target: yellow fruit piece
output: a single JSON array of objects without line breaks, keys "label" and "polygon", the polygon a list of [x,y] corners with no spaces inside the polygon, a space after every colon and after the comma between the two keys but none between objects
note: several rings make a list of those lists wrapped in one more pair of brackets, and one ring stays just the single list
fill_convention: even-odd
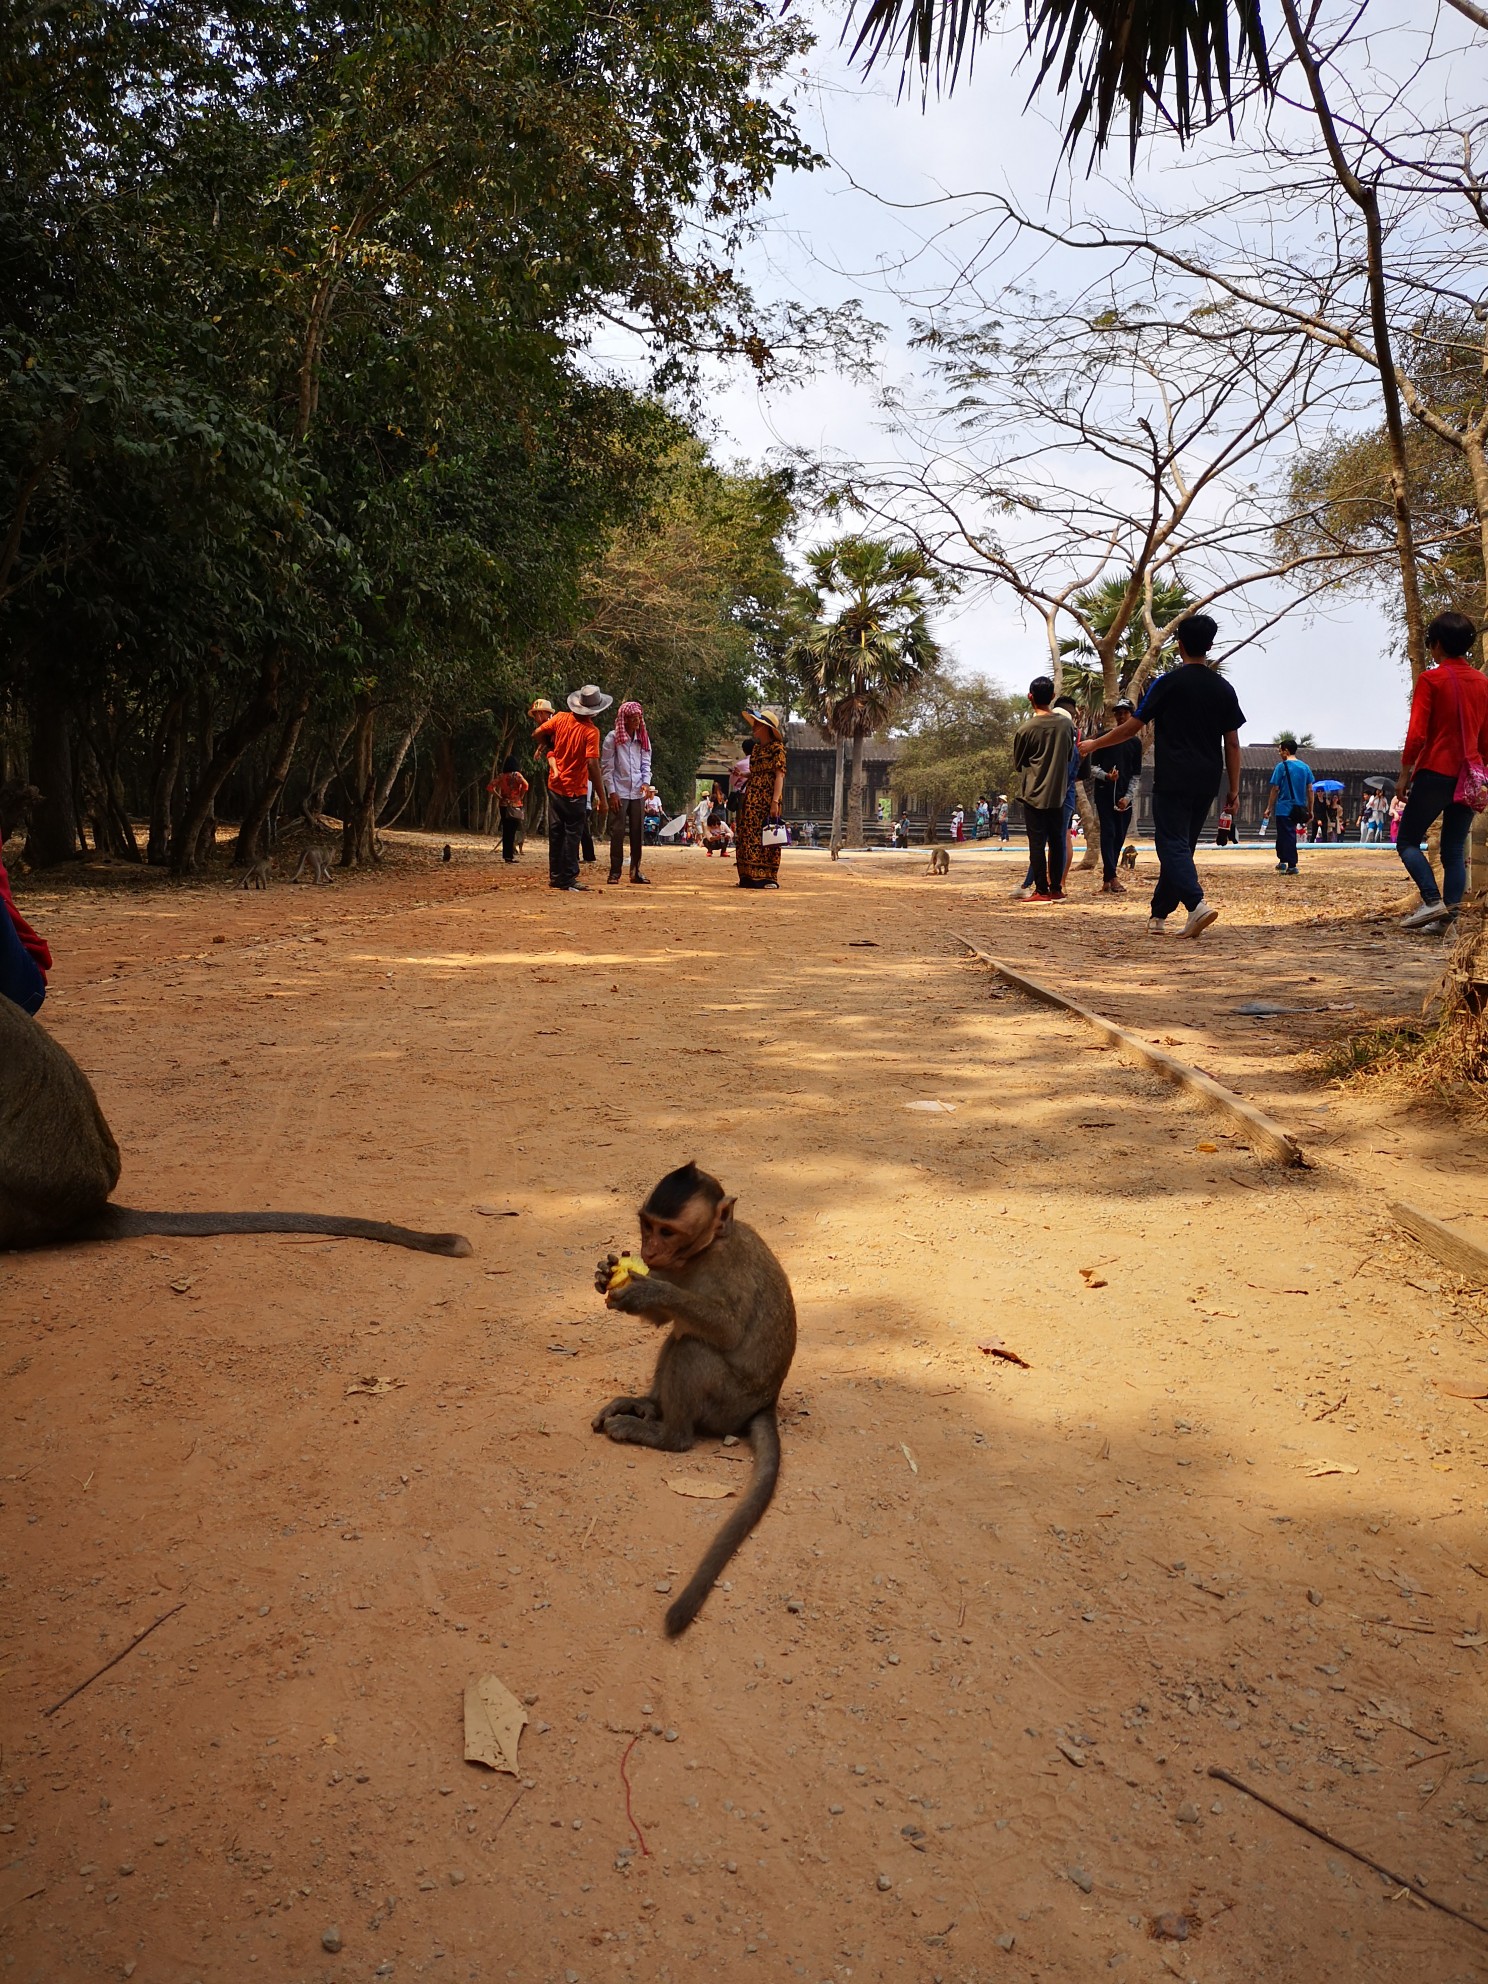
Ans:
[{"label": "yellow fruit piece", "polygon": [[607,1286],[607,1292],[613,1292],[624,1286],[632,1278],[648,1276],[650,1271],[638,1256],[626,1254],[620,1256],[611,1273]]}]

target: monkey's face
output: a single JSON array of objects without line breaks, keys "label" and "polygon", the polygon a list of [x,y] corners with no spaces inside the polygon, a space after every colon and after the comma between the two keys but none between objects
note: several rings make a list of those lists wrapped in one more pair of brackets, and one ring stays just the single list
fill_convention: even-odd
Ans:
[{"label": "monkey's face", "polygon": [[735,1200],[728,1198],[715,1207],[704,1194],[699,1194],[690,1199],[674,1217],[664,1218],[643,1208],[639,1212],[642,1260],[654,1272],[674,1272],[711,1246],[730,1227]]}]

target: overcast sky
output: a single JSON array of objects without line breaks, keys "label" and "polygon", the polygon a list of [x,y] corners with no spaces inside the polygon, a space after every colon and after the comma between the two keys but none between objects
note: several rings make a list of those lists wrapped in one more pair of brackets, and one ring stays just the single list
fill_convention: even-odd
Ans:
[{"label": "overcast sky", "polygon": [[[1010,36],[983,49],[973,76],[948,100],[897,99],[897,72],[865,83],[836,45],[840,10],[817,6],[820,37],[798,105],[807,134],[832,162],[815,174],[795,174],[781,183],[765,229],[747,251],[744,271],[759,294],[827,306],[855,297],[887,328],[880,361],[885,382],[911,381],[920,362],[905,342],[909,310],[898,296],[943,282],[950,269],[949,251],[933,241],[940,216],[906,211],[912,204],[981,187],[1006,193],[1034,213],[1061,202],[1058,136],[1045,103],[1025,109],[1029,78]],[[1365,602],[1352,602],[1285,621],[1236,659],[1230,671],[1247,716],[1247,738],[1264,742],[1284,725],[1336,746],[1394,747],[1402,738],[1409,678],[1400,642],[1383,610]],[[735,373],[710,401],[716,454],[757,462],[792,447],[832,456],[882,457],[886,444],[876,385],[827,374],[796,390],[763,390]],[[1012,597],[988,590],[943,616],[940,627],[962,668],[1020,687],[1045,664],[1042,625],[1026,621]],[[1187,200],[1201,162],[1167,142],[1139,170],[1149,189]],[[1072,182],[1075,199],[1104,205],[1120,199],[1125,182],[1125,149],[1117,143],[1098,183]]]}]

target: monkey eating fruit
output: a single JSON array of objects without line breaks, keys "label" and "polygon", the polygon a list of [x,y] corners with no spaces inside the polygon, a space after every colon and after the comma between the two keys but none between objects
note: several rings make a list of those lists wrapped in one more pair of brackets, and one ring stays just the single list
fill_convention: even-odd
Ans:
[{"label": "monkey eating fruit", "polygon": [[943,847],[935,847],[930,850],[927,874],[944,876],[948,874],[949,864],[949,851]]},{"label": "monkey eating fruit", "polygon": [[748,1435],[755,1459],[752,1477],[738,1506],[720,1528],[686,1587],[666,1612],[665,1631],[675,1637],[694,1620],[719,1574],[763,1516],[774,1494],[781,1460],[775,1404],[793,1359],[797,1320],[789,1282],[779,1262],[759,1234],[734,1217],[735,1202],[715,1179],[690,1162],[662,1178],[639,1211],[642,1262],[638,1272],[632,1257],[610,1255],[597,1264],[595,1284],[611,1309],[671,1327],[657,1360],[649,1396],[615,1398],[596,1415],[592,1428],[613,1440],[675,1452],[689,1451],[699,1436]]},{"label": "monkey eating fruit", "polygon": [[623,1286],[633,1277],[649,1275],[650,1271],[641,1258],[630,1254],[621,1254],[610,1273],[605,1292],[610,1293]]},{"label": "monkey eating fruit", "polygon": [[452,1257],[465,1257],[473,1251],[467,1238],[456,1233],[429,1233],[364,1218],[296,1212],[149,1212],[116,1207],[107,1202],[120,1173],[120,1153],[86,1075],[66,1051],[16,1005],[0,995],[0,1236],[0,1251],[74,1242],[115,1240],[144,1235],[183,1237],[255,1233],[312,1233],[369,1240]]}]

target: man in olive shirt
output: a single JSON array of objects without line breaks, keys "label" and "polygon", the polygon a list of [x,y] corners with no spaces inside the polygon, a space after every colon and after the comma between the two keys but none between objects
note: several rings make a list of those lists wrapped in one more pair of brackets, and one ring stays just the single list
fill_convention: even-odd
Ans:
[{"label": "man in olive shirt", "polygon": [[1198,840],[1223,777],[1228,795],[1225,809],[1233,816],[1238,806],[1240,775],[1239,728],[1246,722],[1232,686],[1215,672],[1207,658],[1218,631],[1216,621],[1204,613],[1183,618],[1175,630],[1181,665],[1153,681],[1135,712],[1102,736],[1080,742],[1078,749],[1085,755],[1137,735],[1148,722],[1154,727],[1153,829],[1160,874],[1151,900],[1150,934],[1164,934],[1168,915],[1181,903],[1189,913],[1179,935],[1197,938],[1220,913],[1205,901],[1193,857]]},{"label": "man in olive shirt", "polygon": [[1064,712],[1052,709],[1055,689],[1051,678],[1042,676],[1029,683],[1028,697],[1034,713],[1015,730],[1012,745],[1013,767],[1019,795],[1023,803],[1033,879],[1033,895],[1022,899],[1038,905],[1062,900],[1066,847],[1066,798],[1075,739],[1074,724]]}]

